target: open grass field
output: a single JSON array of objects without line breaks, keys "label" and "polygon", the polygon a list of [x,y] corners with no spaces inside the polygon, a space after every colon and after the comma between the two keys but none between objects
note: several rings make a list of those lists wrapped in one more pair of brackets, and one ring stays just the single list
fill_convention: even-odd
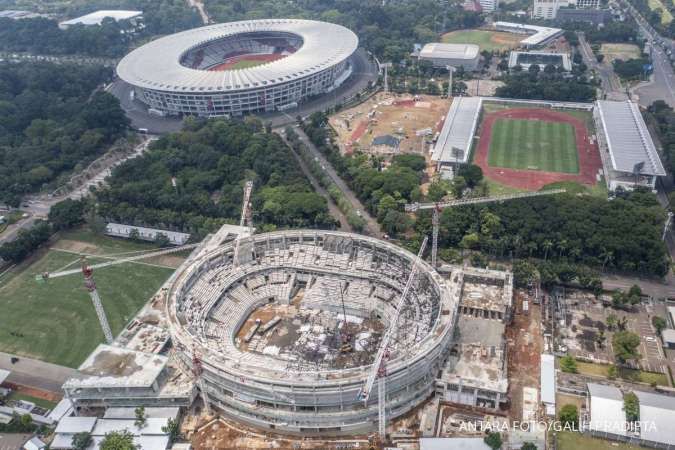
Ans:
[{"label": "open grass field", "polygon": [[7,399],[8,400],[22,401],[31,402],[38,406],[49,410],[53,409],[56,405],[56,403],[51,401],[31,396],[23,394],[13,390]]},{"label": "open grass field", "polygon": [[[618,373],[618,378],[629,381],[660,385],[661,386],[669,386],[668,377],[662,373],[648,372],[639,370],[624,368],[619,368]],[[577,369],[579,373],[594,376],[607,377],[607,371],[609,366],[602,364],[590,363],[581,361],[577,361]]]},{"label": "open grass field", "polygon": [[617,59],[625,60],[638,58],[642,55],[640,49],[636,44],[614,43],[603,43],[600,49],[600,53],[606,57],[604,61],[610,64]]},{"label": "open grass field", "polygon": [[230,68],[232,70],[249,68],[261,65],[266,63],[266,61],[254,60],[240,60],[233,64]]},{"label": "open grass field", "polygon": [[491,166],[516,169],[539,170],[574,174],[579,172],[577,152],[575,141],[574,128],[568,123],[521,119],[499,118],[494,122],[492,138],[490,144],[488,161]]},{"label": "open grass field", "polygon": [[[88,293],[83,287],[82,276],[75,275],[39,282],[35,280],[35,275],[48,271],[55,271],[78,259],[77,253],[100,254],[119,253],[151,249],[152,245],[131,242],[95,235],[87,231],[78,231],[64,234],[52,247],[17,267],[0,281],[0,351],[28,356],[53,363],[76,368],[96,346],[104,340]],[[117,334],[172,273],[173,269],[158,265],[169,261],[157,261],[144,264],[130,263],[98,269],[94,275],[113,333]],[[89,257],[90,263],[102,262],[106,259]]]},{"label": "open grass field", "polygon": [[566,431],[557,432],[555,438],[557,441],[556,449],[561,450],[585,450],[589,449],[598,450],[635,450],[645,448],[637,446],[595,438],[585,436],[579,433]]},{"label": "open grass field", "polygon": [[509,50],[518,47],[520,42],[524,36],[505,32],[481,30],[459,30],[447,33],[442,36],[442,42],[446,43],[475,44],[479,46],[481,51],[498,51]]}]

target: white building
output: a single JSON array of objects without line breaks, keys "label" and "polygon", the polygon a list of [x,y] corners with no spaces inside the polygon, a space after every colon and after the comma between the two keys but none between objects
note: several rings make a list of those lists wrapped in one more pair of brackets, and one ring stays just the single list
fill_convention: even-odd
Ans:
[{"label": "white building", "polygon": [[544,405],[547,416],[555,416],[555,400],[556,386],[555,363],[555,357],[550,354],[541,354],[540,361],[541,400]]},{"label": "white building", "polygon": [[640,186],[654,189],[657,177],[666,175],[666,173],[652,139],[637,104],[630,101],[618,101],[598,100],[594,109],[594,116],[598,133],[598,142],[608,183],[608,188],[613,191],[618,188],[631,189]]},{"label": "white building", "polygon": [[523,70],[527,71],[531,65],[535,64],[539,65],[542,70],[546,65],[551,64],[555,65],[557,67],[561,67],[566,71],[572,71],[572,63],[568,54],[564,53],[558,53],[537,51],[527,52],[513,51],[510,53],[508,65],[510,69],[520,65]]},{"label": "white building", "polygon": [[649,392],[635,391],[634,392],[638,398],[640,411],[640,423],[643,424],[640,431],[640,438],[644,441],[652,443],[661,444],[675,445],[675,397],[668,396]]},{"label": "white building", "polygon": [[99,10],[76,18],[64,21],[59,23],[59,28],[64,29],[64,30],[72,26],[77,25],[90,26],[101,25],[104,19],[109,18],[116,21],[127,20],[131,21],[136,26],[140,25],[143,15],[142,11],[114,10]]},{"label": "white building", "polygon": [[550,42],[563,34],[564,30],[557,28],[546,27],[534,25],[499,21],[494,23],[494,27],[496,30],[527,35],[524,39],[520,41],[521,45],[527,48],[531,48],[544,46]]},{"label": "white building", "polygon": [[623,409],[623,394],[617,387],[592,383],[588,383],[588,402],[590,414],[590,419],[588,426],[591,431],[603,435],[607,433],[622,436],[626,435],[626,422],[625,413]]},{"label": "white building", "polygon": [[482,11],[487,13],[496,11],[498,9],[499,5],[499,0],[479,0],[479,4],[481,5]]},{"label": "white building", "polygon": [[444,68],[451,66],[456,68],[461,66],[466,70],[472,71],[477,68],[480,57],[480,50],[478,45],[469,44],[428,43],[422,49],[419,54],[419,59],[424,60],[431,61],[436,68]]},{"label": "white building", "polygon": [[533,0],[532,17],[539,19],[555,19],[560,8],[594,9],[599,8],[599,0]]}]

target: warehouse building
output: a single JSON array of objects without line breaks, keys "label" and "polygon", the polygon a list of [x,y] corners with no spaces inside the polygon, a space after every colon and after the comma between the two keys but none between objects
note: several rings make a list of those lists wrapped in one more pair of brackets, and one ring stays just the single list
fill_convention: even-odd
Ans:
[{"label": "warehouse building", "polygon": [[594,117],[598,131],[598,142],[609,190],[615,190],[620,187],[624,189],[632,189],[639,186],[655,189],[657,177],[667,175],[637,104],[630,101],[619,102],[615,101],[598,100],[594,109]]},{"label": "warehouse building", "polygon": [[588,426],[590,431],[598,436],[605,437],[609,434],[624,436],[626,433],[625,418],[625,414],[623,410],[623,395],[618,387],[593,383],[587,383],[588,395],[587,400],[589,405],[590,419]]},{"label": "warehouse building", "polygon": [[432,62],[433,66],[439,68],[456,67],[463,67],[465,70],[472,71],[477,69],[480,57],[479,46],[472,44],[427,43],[422,49],[419,54],[419,59]]}]

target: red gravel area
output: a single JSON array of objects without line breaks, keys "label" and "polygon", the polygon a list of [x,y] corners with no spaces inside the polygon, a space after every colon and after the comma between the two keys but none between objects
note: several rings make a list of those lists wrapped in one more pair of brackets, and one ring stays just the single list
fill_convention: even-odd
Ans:
[{"label": "red gravel area", "polygon": [[414,99],[408,99],[404,100],[397,100],[392,103],[396,106],[407,107],[414,107],[416,102]]},{"label": "red gravel area", "polygon": [[235,56],[225,60],[221,63],[208,69],[210,71],[224,71],[232,69],[238,62],[243,61],[260,61],[261,63],[265,63],[275,61],[284,58],[286,55],[279,53],[275,53],[271,54],[248,54]]},{"label": "red gravel area", "polygon": [[[538,190],[548,184],[561,181],[574,181],[582,184],[593,185],[597,183],[596,176],[602,164],[597,144],[590,142],[588,132],[584,121],[568,114],[541,108],[514,108],[486,114],[482,122],[479,134],[480,138],[474,158],[474,164],[480,166],[487,177],[503,185],[526,190]],[[492,133],[493,123],[499,118],[505,118],[539,120],[568,123],[574,127],[579,161],[579,174],[571,174],[533,170],[493,167],[488,165],[488,156]]]},{"label": "red gravel area", "polygon": [[346,153],[351,155],[353,143],[362,137],[365,133],[367,129],[368,125],[368,120],[362,120],[353,131],[348,142],[346,146]]}]

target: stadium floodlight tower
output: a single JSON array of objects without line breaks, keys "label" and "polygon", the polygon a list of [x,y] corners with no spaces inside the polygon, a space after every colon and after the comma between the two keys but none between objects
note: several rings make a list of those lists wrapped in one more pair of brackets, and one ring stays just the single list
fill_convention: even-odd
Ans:
[{"label": "stadium floodlight tower", "polygon": [[481,197],[451,200],[446,202],[420,203],[414,203],[405,205],[405,212],[415,212],[419,210],[432,210],[432,249],[431,262],[433,267],[436,268],[437,264],[438,239],[440,218],[440,211],[446,208],[473,204],[490,203],[518,199],[557,194],[566,192],[566,189],[552,189],[544,191],[515,194],[510,194],[488,197]]},{"label": "stadium floodlight tower", "polygon": [[375,380],[378,379],[378,432],[380,439],[384,440],[386,431],[386,363],[390,355],[390,351],[389,344],[393,335],[397,330],[397,323],[399,318],[407,296],[417,273],[422,256],[428,241],[428,237],[426,235],[416,257],[413,261],[410,273],[403,291],[398,301],[395,311],[388,328],[384,334],[377,353],[373,362],[372,367],[364,387],[359,394],[360,399],[367,403],[374,385]]}]

